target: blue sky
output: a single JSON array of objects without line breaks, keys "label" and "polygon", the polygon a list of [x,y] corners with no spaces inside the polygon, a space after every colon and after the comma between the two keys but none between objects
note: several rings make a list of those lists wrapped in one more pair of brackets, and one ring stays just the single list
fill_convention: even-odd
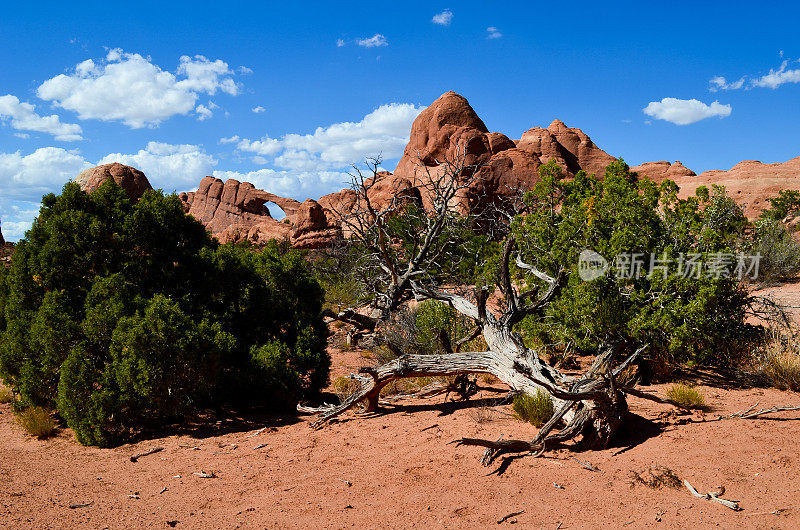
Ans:
[{"label": "blue sky", "polygon": [[449,89],[465,95],[490,129],[517,138],[531,126],[547,126],[555,117],[584,130],[601,148],[634,164],[656,160],[680,160],[693,170],[726,169],[745,158],[777,163],[800,155],[800,7],[795,3],[683,2],[671,3],[442,3],[222,2],[214,4],[153,2],[6,2],[0,20],[0,215],[6,239],[19,239],[35,216],[42,193],[56,191],[85,167],[115,160],[143,169],[155,187],[179,191],[194,189],[205,174],[248,180],[267,190],[303,200],[344,188],[347,167],[365,156],[383,153],[387,169],[393,169],[416,113]]}]

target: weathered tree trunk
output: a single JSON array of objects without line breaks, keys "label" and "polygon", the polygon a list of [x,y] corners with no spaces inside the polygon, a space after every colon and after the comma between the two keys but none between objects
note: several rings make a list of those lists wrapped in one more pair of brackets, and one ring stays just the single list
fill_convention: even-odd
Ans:
[{"label": "weathered tree trunk", "polygon": [[[461,313],[475,320],[481,328],[488,347],[488,351],[452,353],[441,355],[405,355],[376,368],[361,368],[362,375],[353,375],[361,382],[360,389],[338,406],[329,406],[314,410],[323,413],[313,425],[318,427],[359,403],[365,402],[367,412],[376,410],[381,389],[391,382],[402,378],[440,376],[480,373],[492,374],[516,392],[532,394],[541,389],[550,394],[556,413],[531,441],[511,440],[499,441],[462,438],[458,443],[488,447],[485,462],[490,462],[498,454],[511,451],[544,451],[550,443],[562,442],[581,436],[580,444],[586,448],[602,448],[607,447],[628,409],[624,392],[617,387],[616,378],[638,355],[638,351],[619,366],[612,370],[613,348],[601,354],[587,373],[580,378],[566,376],[540,358],[535,351],[525,347],[520,337],[511,328],[520,319],[520,315],[539,312],[556,294],[566,277],[562,270],[555,279],[537,271],[537,275],[548,283],[547,291],[534,302],[525,303],[525,298],[535,295],[535,290],[519,296],[508,281],[508,262],[514,242],[505,246],[501,288],[507,299],[507,309],[499,318],[486,309],[488,294],[485,290],[477,290],[475,303],[457,294],[429,290],[414,284],[414,291],[419,298],[436,299],[449,304]],[[549,434],[559,424],[565,425],[557,433]]]}]

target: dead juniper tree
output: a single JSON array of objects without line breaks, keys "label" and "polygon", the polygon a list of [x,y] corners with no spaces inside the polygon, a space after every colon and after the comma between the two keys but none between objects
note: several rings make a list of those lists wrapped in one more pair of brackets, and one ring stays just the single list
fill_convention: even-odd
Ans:
[{"label": "dead juniper tree", "polygon": [[[642,350],[638,350],[616,367],[610,366],[615,352],[610,348],[598,357],[589,371],[581,377],[569,377],[551,366],[538,356],[536,351],[526,347],[512,327],[528,315],[541,315],[544,309],[558,294],[566,279],[567,273],[563,267],[553,277],[523,262],[515,252],[517,243],[509,236],[503,248],[498,286],[505,299],[504,308],[496,314],[487,308],[488,289],[478,287],[470,297],[424,286],[413,281],[412,289],[417,299],[432,299],[446,303],[474,321],[483,333],[489,350],[431,355],[404,355],[377,368],[361,368],[361,375],[353,375],[360,383],[360,388],[339,406],[326,406],[316,409],[301,407],[302,411],[320,412],[321,416],[313,425],[318,427],[360,403],[364,403],[367,411],[376,411],[381,389],[393,381],[404,378],[486,373],[494,375],[516,392],[532,394],[541,388],[552,397],[556,412],[532,441],[512,440],[497,441],[465,438],[457,441],[462,444],[488,447],[485,463],[490,463],[496,455],[506,452],[541,452],[551,445],[581,436],[581,446],[588,448],[601,448],[606,446],[627,412],[626,392],[647,398],[651,396],[618,383],[619,374],[631,364]],[[512,257],[515,264],[541,280],[545,288],[533,288],[520,293],[512,281],[510,270]],[[563,423],[562,429],[552,434],[553,429]]]},{"label": "dead juniper tree", "polygon": [[381,158],[366,159],[366,171],[355,165],[352,174],[350,200],[330,207],[340,221],[346,242],[338,247],[341,252],[356,245],[362,254],[352,273],[366,292],[370,293],[370,300],[360,306],[333,311],[327,310],[324,316],[348,323],[361,330],[372,331],[413,297],[412,284],[416,280],[433,278],[452,265],[461,249],[462,238],[468,232],[462,212],[467,190],[473,185],[479,165],[466,163],[467,154],[465,146],[459,146],[451,159],[436,161],[438,165],[430,167],[420,163],[418,173],[410,184],[380,170]]}]

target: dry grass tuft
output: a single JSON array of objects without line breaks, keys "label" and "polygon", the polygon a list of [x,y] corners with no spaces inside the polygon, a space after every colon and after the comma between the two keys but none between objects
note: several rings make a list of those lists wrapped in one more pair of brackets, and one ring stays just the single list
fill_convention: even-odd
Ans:
[{"label": "dry grass tuft", "polygon": [[25,409],[17,414],[17,421],[23,428],[28,433],[41,439],[47,438],[53,435],[56,430],[56,424],[50,412],[46,409],[42,407],[34,406]]},{"label": "dry grass tuft", "polygon": [[339,399],[341,403],[360,388],[359,382],[346,376],[338,376],[332,383],[332,389]]},{"label": "dry grass tuft", "polygon": [[523,421],[527,421],[537,427],[540,427],[550,419],[554,413],[554,406],[551,398],[549,394],[541,389],[537,389],[536,394],[532,395],[524,394],[515,396],[513,402],[513,410],[516,416]]},{"label": "dry grass tuft", "polygon": [[671,400],[685,407],[690,408],[701,409],[705,407],[705,399],[703,394],[693,386],[680,383],[675,383],[667,391],[667,397]]},{"label": "dry grass tuft", "polygon": [[630,479],[631,488],[637,484],[644,485],[652,489],[660,489],[665,487],[674,488],[682,488],[682,480],[670,469],[666,467],[657,465],[651,467],[646,471],[641,474],[631,470]]},{"label": "dry grass tuft", "polygon": [[760,359],[761,370],[774,387],[784,390],[800,391],[800,346],[794,339],[780,336],[776,336],[767,343],[761,352]]},{"label": "dry grass tuft", "polygon": [[469,417],[476,423],[481,424],[491,422],[494,418],[494,413],[492,409],[484,402],[480,406],[469,409]]},{"label": "dry grass tuft", "polygon": [[1,384],[0,385],[0,403],[4,404],[12,402],[14,397],[12,391],[8,388]]}]

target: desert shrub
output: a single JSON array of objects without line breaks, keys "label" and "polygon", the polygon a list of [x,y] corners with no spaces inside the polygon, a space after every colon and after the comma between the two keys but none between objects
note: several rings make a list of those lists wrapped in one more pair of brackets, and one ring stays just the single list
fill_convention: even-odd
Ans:
[{"label": "desert shrub", "polygon": [[106,445],[121,439],[146,424],[177,420],[201,407],[235,403],[261,403],[277,408],[287,406],[301,394],[316,392],[327,384],[330,362],[324,348],[327,331],[321,318],[322,289],[310,273],[302,253],[273,242],[258,253],[243,245],[218,245],[199,222],[184,213],[178,197],[151,190],[134,204],[112,180],[88,196],[75,183],[66,184],[60,196],[46,195],[38,218],[17,246],[12,265],[0,284],[0,374],[20,396],[20,407],[39,406],[55,408],[82,443]]},{"label": "desert shrub", "polygon": [[551,398],[549,394],[541,389],[537,389],[536,393],[532,395],[525,394],[517,395],[514,398],[512,407],[515,415],[520,419],[528,422],[537,427],[541,427],[551,418],[554,413],[554,406]]},{"label": "desert shrub", "polygon": [[770,207],[762,212],[760,216],[763,219],[767,219],[780,222],[784,219],[791,213],[797,213],[800,209],[800,191],[794,190],[780,190],[778,197],[769,199]]},{"label": "desert shrub", "polygon": [[13,393],[10,388],[0,384],[0,404],[4,404],[12,402],[14,398]]},{"label": "desert shrub", "polygon": [[681,383],[677,383],[670,386],[667,391],[667,397],[671,400],[685,407],[700,409],[705,406],[705,400],[703,394],[693,386]]},{"label": "desert shrub", "polygon": [[775,334],[761,349],[757,356],[760,371],[764,374],[773,386],[782,390],[800,391],[800,347],[794,337],[787,337]]},{"label": "desert shrub", "polygon": [[[447,304],[434,300],[427,300],[410,309],[404,308],[394,314],[382,332],[384,344],[375,354],[380,363],[385,363],[397,357],[396,352],[421,355],[441,354],[445,352],[440,336],[442,332],[450,342],[451,348],[455,348],[456,342],[465,337],[474,328],[474,323]],[[483,337],[479,336],[461,346],[460,351],[482,351],[487,348]]]},{"label": "desert shrub", "polygon": [[770,218],[763,218],[755,222],[751,241],[749,243],[749,254],[760,255],[759,271],[758,280],[763,281],[778,281],[796,277],[800,270],[800,243],[792,237],[787,228],[778,220]]},{"label": "desert shrub", "polygon": [[[749,298],[731,263],[719,275],[711,273],[709,264],[717,257],[737,254],[747,220],[741,210],[721,187],[698,188],[696,197],[677,199],[678,186],[669,180],[658,184],[632,173],[623,161],[609,164],[602,179],[579,172],[571,181],[564,181],[560,167],[553,162],[540,167],[541,180],[526,198],[531,213],[515,221],[514,232],[524,260],[553,276],[559,263],[570,273],[560,295],[539,315],[530,316],[519,325],[525,338],[532,343],[557,345],[562,349],[573,348],[579,352],[595,352],[602,342],[613,339],[649,345],[649,357],[659,363],[671,362],[733,364],[751,349],[746,345],[755,336],[755,328],[744,321]],[[581,279],[579,257],[583,250],[592,250],[607,260],[606,271],[588,282]],[[530,287],[545,287],[539,279],[518,270],[519,279]],[[700,274],[687,273],[689,256],[699,255]]]},{"label": "desert shrub", "polygon": [[27,433],[38,438],[43,439],[52,436],[56,430],[56,423],[52,416],[52,413],[43,407],[33,406],[23,410],[16,415],[16,420]]}]

